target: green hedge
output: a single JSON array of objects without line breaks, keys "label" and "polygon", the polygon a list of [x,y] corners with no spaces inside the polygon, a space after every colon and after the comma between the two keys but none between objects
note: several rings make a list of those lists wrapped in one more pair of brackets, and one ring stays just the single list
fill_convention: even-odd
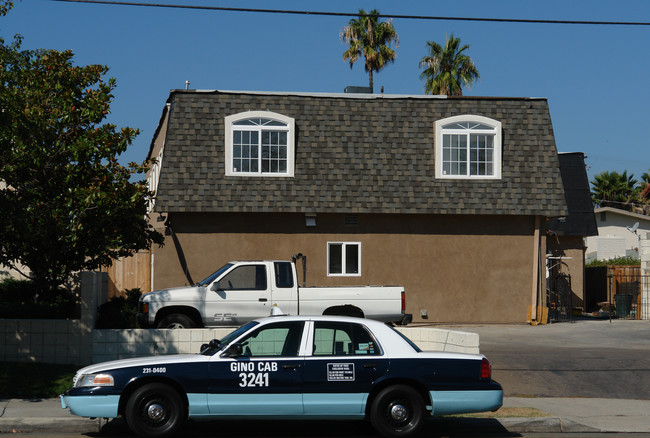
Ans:
[{"label": "green hedge", "polygon": [[127,290],[123,296],[115,296],[105,303],[98,307],[98,311],[96,325],[96,329],[124,329],[137,328],[136,317],[138,302],[141,295],[140,289],[135,289]]},{"label": "green hedge", "polygon": [[12,278],[7,278],[0,281],[0,318],[25,319],[55,319],[78,318],[78,308],[79,298],[74,292],[62,287],[49,290],[39,293],[31,280],[20,280]]},{"label": "green hedge", "polygon": [[603,261],[599,260],[592,261],[585,265],[587,267],[615,266],[640,266],[640,259],[633,257],[619,257]]}]

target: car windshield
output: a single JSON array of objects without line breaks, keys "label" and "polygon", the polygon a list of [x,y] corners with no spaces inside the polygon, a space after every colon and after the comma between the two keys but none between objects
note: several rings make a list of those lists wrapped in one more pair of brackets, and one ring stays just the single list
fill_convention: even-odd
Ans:
[{"label": "car windshield", "polygon": [[220,340],[221,346],[220,348],[207,348],[200,352],[201,355],[211,356],[220,351],[234,340],[255,326],[259,324],[257,321],[252,321],[227,334],[224,338]]},{"label": "car windshield", "polygon": [[391,326],[388,326],[394,331],[402,338],[417,352],[422,352],[422,351],[415,343],[402,333]]},{"label": "car windshield", "polygon": [[215,280],[231,267],[234,265],[230,263],[228,263],[222,267],[212,274],[197,284],[199,286],[206,286],[213,282]]}]

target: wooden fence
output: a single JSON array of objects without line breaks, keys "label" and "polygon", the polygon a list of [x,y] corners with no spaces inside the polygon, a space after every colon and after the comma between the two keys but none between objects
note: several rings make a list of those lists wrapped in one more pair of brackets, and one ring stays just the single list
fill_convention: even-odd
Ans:
[{"label": "wooden fence", "polygon": [[113,262],[112,266],[102,269],[103,272],[107,272],[109,277],[108,286],[108,298],[121,294],[126,290],[137,288],[143,293],[151,291],[151,250],[143,250],[130,257],[118,259]]},{"label": "wooden fence", "polygon": [[[623,306],[624,310],[618,309],[616,311],[617,317],[628,319],[641,319],[642,299],[642,289],[641,291],[642,279],[641,271],[640,266],[608,266],[608,295],[610,303],[615,304],[619,307]],[[629,298],[627,300],[621,299],[625,297]]]}]

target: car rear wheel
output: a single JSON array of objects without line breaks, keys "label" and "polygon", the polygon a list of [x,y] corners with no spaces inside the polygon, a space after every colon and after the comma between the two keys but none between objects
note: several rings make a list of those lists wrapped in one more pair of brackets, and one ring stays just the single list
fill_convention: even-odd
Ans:
[{"label": "car rear wheel", "polygon": [[425,407],[423,399],[415,389],[406,385],[394,385],[384,389],[376,396],[372,402],[370,412],[370,417],[371,423],[380,435],[386,438],[410,437],[416,434],[423,425],[425,417]]},{"label": "car rear wheel", "polygon": [[152,383],[143,386],[135,391],[128,400],[125,413],[126,421],[130,429],[137,435],[142,437],[165,438],[174,435],[182,424],[185,418],[185,407],[180,395],[170,386],[159,383]]},{"label": "car rear wheel", "polygon": [[184,314],[178,313],[174,313],[163,317],[157,327],[157,328],[178,329],[194,328],[196,324],[194,322],[191,318]]}]

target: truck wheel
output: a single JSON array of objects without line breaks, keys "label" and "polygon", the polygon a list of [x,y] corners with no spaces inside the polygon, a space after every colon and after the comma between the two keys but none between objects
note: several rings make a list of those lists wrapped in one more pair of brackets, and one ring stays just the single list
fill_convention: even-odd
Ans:
[{"label": "truck wheel", "polygon": [[196,325],[194,321],[191,318],[184,314],[177,313],[173,313],[166,316],[162,318],[157,327],[157,328],[178,329],[194,328]]},{"label": "truck wheel", "polygon": [[135,391],[128,400],[125,412],[126,421],[130,429],[136,434],[143,437],[167,438],[173,435],[182,424],[185,418],[185,407],[180,395],[170,386],[159,383],[152,383],[143,386]]},{"label": "truck wheel", "polygon": [[425,415],[425,407],[422,398],[414,388],[404,385],[394,385],[383,389],[374,399],[371,405],[370,412],[370,417],[371,423],[380,435],[386,438],[401,438],[410,437],[417,433],[424,423]]}]

